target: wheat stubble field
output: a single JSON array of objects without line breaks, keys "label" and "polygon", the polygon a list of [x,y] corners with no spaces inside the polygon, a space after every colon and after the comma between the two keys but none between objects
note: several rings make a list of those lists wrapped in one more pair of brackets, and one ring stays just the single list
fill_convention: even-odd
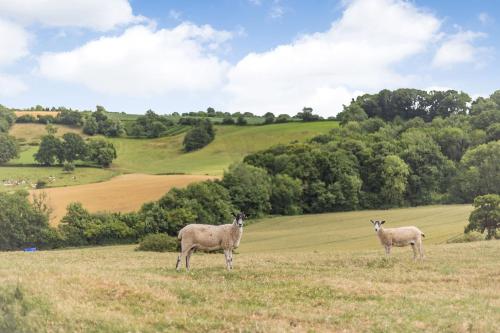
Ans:
[{"label": "wheat stubble field", "polygon": [[[208,332],[213,331],[234,332],[495,332],[500,330],[500,241],[490,241],[462,244],[445,244],[442,239],[461,232],[469,208],[465,206],[434,206],[386,211],[389,223],[399,224],[404,216],[423,228],[428,235],[425,245],[427,259],[423,262],[412,262],[410,248],[395,249],[393,257],[386,259],[367,218],[385,211],[376,211],[325,214],[261,220],[246,227],[242,243],[235,256],[235,269],[228,273],[224,268],[223,254],[197,254],[192,258],[192,272],[174,272],[176,253],[159,253],[137,252],[133,245],[51,251],[32,253],[0,253],[0,298],[4,315],[0,327],[1,332]],[[433,215],[444,216],[451,211],[460,211],[452,217],[427,222]],[[272,232],[276,242],[260,239],[264,229]],[[359,235],[356,248],[340,238]],[[302,218],[308,227],[298,228],[297,218]],[[315,239],[326,234],[318,245]],[[288,243],[279,237],[289,238]]]},{"label": "wheat stubble field", "polygon": [[115,212],[127,212],[138,210],[144,203],[157,200],[174,187],[179,188],[185,187],[191,183],[215,178],[215,177],[203,175],[158,175],[136,174],[128,174],[115,177],[108,181],[67,187],[60,187],[37,190],[32,190],[31,194],[39,194],[43,192],[47,195],[47,203],[52,208],[51,220],[52,224],[57,224],[66,213],[66,209],[69,204],[73,202],[80,202],[87,209],[91,212],[98,212],[102,211]]}]

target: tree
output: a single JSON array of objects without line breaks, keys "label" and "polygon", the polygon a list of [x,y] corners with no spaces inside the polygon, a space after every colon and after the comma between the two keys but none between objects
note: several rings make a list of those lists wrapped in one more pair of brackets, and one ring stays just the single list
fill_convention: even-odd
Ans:
[{"label": "tree", "polygon": [[82,129],[85,134],[90,135],[94,135],[98,133],[99,127],[99,126],[96,119],[94,117],[90,116],[85,119],[83,129]]},{"label": "tree", "polygon": [[271,190],[271,180],[266,171],[262,169],[243,163],[238,163],[230,166],[228,171],[224,172],[222,184],[229,192],[233,205],[246,214],[255,217],[260,216],[269,212],[271,208],[270,202]]},{"label": "tree", "polygon": [[295,118],[302,119],[304,122],[315,121],[322,119],[317,115],[313,115],[313,109],[310,107],[305,107],[301,110],[303,111],[296,114]]},{"label": "tree", "polygon": [[210,107],[208,107],[206,112],[208,117],[214,117],[216,116],[216,112],[214,108]]},{"label": "tree", "polygon": [[0,193],[0,230],[3,230],[0,234],[0,250],[19,250],[28,247],[45,247],[53,232],[49,226],[48,219],[49,221],[48,211],[44,209],[43,204],[32,203],[28,200],[29,192],[20,191],[12,194],[6,193]]},{"label": "tree", "polygon": [[71,162],[78,160],[85,160],[87,153],[87,145],[81,136],[75,133],[68,132],[64,134],[62,138],[63,140],[62,144],[64,152],[64,157],[66,161]]},{"label": "tree", "polygon": [[235,123],[234,119],[230,116],[228,116],[223,118],[222,123],[224,125],[234,125]]},{"label": "tree", "polygon": [[187,152],[193,151],[204,147],[214,140],[215,136],[215,132],[212,123],[208,120],[198,122],[186,135],[183,141],[184,150]]},{"label": "tree", "polygon": [[456,162],[460,160],[470,144],[469,139],[465,131],[460,128],[454,127],[446,127],[436,131],[435,135],[435,139],[441,148],[442,153],[450,159]]},{"label": "tree", "polygon": [[287,114],[281,114],[275,119],[275,123],[285,123],[291,120],[291,117]]},{"label": "tree", "polygon": [[264,116],[264,123],[267,124],[272,124],[275,120],[275,115],[273,113],[269,112],[267,112]]},{"label": "tree", "polygon": [[88,148],[88,153],[87,160],[98,164],[103,167],[109,167],[114,159],[117,157],[116,151],[112,143],[102,139],[95,139],[89,141]]},{"label": "tree", "polygon": [[237,125],[242,126],[247,125],[247,121],[243,115],[239,115],[241,116],[238,116],[236,123]]},{"label": "tree", "polygon": [[486,239],[491,239],[496,236],[496,232],[497,228],[500,228],[500,195],[494,194],[490,194],[474,198],[474,204],[475,210],[470,214],[469,221],[469,225],[465,228],[465,232],[467,233],[473,230],[477,230],[483,234],[486,229],[487,233]]},{"label": "tree", "polygon": [[472,201],[474,197],[491,193],[500,194],[500,141],[494,141],[489,143],[480,145],[467,151],[460,162],[458,174],[453,183],[452,192],[457,200],[464,202],[468,202]]},{"label": "tree", "polygon": [[3,133],[0,133],[0,164],[3,164],[14,158],[17,158],[19,155],[19,147],[14,137],[8,135]]},{"label": "tree", "polygon": [[399,206],[403,204],[407,183],[407,178],[410,173],[409,167],[402,159],[395,155],[389,155],[384,158],[382,173],[383,184],[381,190],[381,195],[383,199],[383,202],[389,206]]},{"label": "tree", "polygon": [[300,214],[302,211],[301,207],[302,187],[302,182],[287,175],[277,175],[272,178],[272,187],[270,199],[273,214],[292,215]]},{"label": "tree", "polygon": [[349,106],[344,106],[344,110],[337,115],[337,120],[339,120],[340,121],[342,125],[344,125],[351,121],[362,121],[368,119],[368,117],[366,113],[361,106],[357,103],[353,101]]},{"label": "tree", "polygon": [[42,139],[38,151],[34,155],[35,160],[39,163],[45,165],[49,166],[54,164],[57,160],[61,165],[65,159],[65,154],[63,146],[61,140],[53,135],[46,135],[42,137]]}]

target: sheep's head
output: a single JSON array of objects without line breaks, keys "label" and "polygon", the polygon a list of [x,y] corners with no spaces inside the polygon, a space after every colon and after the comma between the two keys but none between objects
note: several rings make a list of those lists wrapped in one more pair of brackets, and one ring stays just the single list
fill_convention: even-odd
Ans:
[{"label": "sheep's head", "polygon": [[243,226],[243,222],[246,217],[246,215],[244,213],[240,212],[236,214],[233,214],[234,218],[234,222],[232,223],[239,225],[237,226],[241,227]]},{"label": "sheep's head", "polygon": [[380,230],[381,226],[381,225],[385,223],[385,220],[381,221],[376,220],[376,221],[371,220],[372,225],[373,224],[375,232],[378,232]]}]

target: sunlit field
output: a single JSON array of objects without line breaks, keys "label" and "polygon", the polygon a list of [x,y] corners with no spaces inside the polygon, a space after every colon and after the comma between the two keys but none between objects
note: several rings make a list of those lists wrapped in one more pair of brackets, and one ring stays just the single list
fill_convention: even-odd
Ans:
[{"label": "sunlit field", "polygon": [[[297,331],[400,332],[494,332],[500,329],[500,291],[497,287],[500,282],[500,241],[487,241],[464,244],[445,244],[443,240],[450,234],[461,231],[469,208],[465,206],[423,208],[372,212],[357,212],[301,217],[305,226],[301,229],[296,217],[268,219],[250,225],[245,229],[242,244],[235,255],[235,270],[226,272],[222,254],[194,254],[191,272],[174,271],[176,253],[137,252],[134,245],[27,253],[0,253],[0,297],[1,301],[0,332],[127,332],[202,331],[269,332]],[[407,223],[419,225],[428,236],[424,243],[427,258],[422,262],[413,262],[410,248],[395,249],[392,258],[386,258],[366,217],[374,215],[387,217],[388,223],[400,224],[404,215]],[[442,212],[457,211],[455,218],[440,222],[440,218],[430,219]],[[263,229],[271,233],[270,239],[262,239]]]}]

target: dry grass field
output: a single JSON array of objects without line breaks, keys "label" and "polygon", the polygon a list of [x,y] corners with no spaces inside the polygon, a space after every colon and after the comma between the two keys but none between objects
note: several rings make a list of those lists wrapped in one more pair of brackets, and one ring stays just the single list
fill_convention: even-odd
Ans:
[{"label": "dry grass field", "polygon": [[[39,142],[42,136],[47,134],[46,129],[46,125],[41,124],[21,123],[17,123],[12,126],[8,133],[18,139],[21,139],[27,142],[35,143]],[[57,129],[56,136],[60,137],[66,133],[70,132],[79,134],[86,137],[80,128],[75,128],[67,126],[61,125],[54,125]]]},{"label": "dry grass field", "polygon": [[[259,221],[246,227],[241,247],[235,255],[235,269],[229,273],[224,269],[223,254],[194,254],[191,273],[174,271],[176,253],[137,252],[134,245],[24,253],[20,252],[0,253],[0,332],[311,332],[500,332],[500,241],[487,241],[464,244],[443,244],[444,235],[462,230],[468,211],[457,206],[434,206],[425,208],[326,214],[289,218],[278,218]],[[413,263],[410,249],[395,249],[391,258],[386,259],[366,216],[388,216],[388,224],[398,216],[422,227],[429,236],[425,241],[426,261]],[[332,240],[316,245],[319,234]],[[453,217],[442,219],[447,212],[462,210]],[[300,229],[299,218],[308,226]],[[442,218],[431,219],[436,214]],[[359,234],[359,240],[351,235]]]},{"label": "dry grass field", "polygon": [[39,116],[38,115],[42,116],[46,116],[49,115],[55,117],[57,116],[59,112],[53,111],[15,111],[16,118],[24,115],[31,115],[35,117]]},{"label": "dry grass field", "polygon": [[92,212],[104,211],[115,212],[129,212],[139,209],[143,203],[158,199],[174,187],[184,187],[191,183],[208,179],[212,179],[215,177],[200,175],[157,175],[135,174],[119,175],[108,181],[97,183],[65,187],[52,188],[37,190],[32,190],[31,193],[45,192],[48,197],[48,202],[53,211],[51,218],[52,224],[57,224],[66,213],[66,207],[73,202],[81,202],[85,208]]}]

